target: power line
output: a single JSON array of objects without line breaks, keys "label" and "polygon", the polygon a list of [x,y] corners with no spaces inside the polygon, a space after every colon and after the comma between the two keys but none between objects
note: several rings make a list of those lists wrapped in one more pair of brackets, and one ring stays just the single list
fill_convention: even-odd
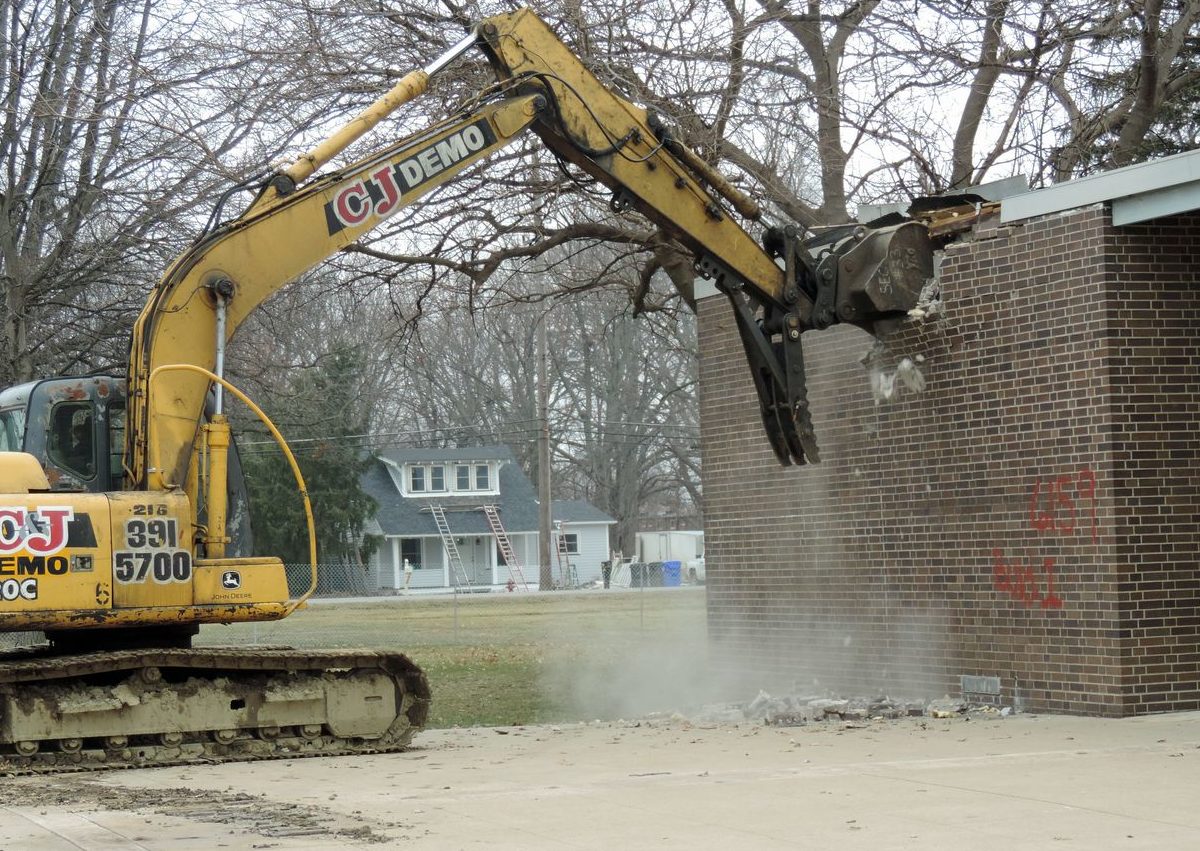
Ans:
[{"label": "power line", "polygon": [[[701,439],[695,435],[651,435],[616,432],[603,433],[605,446],[613,447],[644,446],[650,443],[679,443],[691,450],[699,449]],[[347,448],[369,450],[416,448],[427,448],[419,445],[419,441],[401,443],[389,441],[384,442],[360,441],[355,443],[342,442]],[[536,436],[525,433],[514,433],[504,434],[488,433],[487,437],[506,444],[521,443],[531,443],[536,440]],[[258,443],[244,450],[240,450],[243,457],[253,457],[270,454],[276,444]],[[318,450],[320,445],[338,441],[337,437],[322,440],[315,444],[293,448],[297,455],[306,455]],[[571,446],[578,446],[578,442],[572,442]]]},{"label": "power line", "polygon": [[[495,428],[475,426],[449,426],[389,432],[321,436],[288,440],[289,447],[302,450],[334,442],[357,448],[409,447],[415,442],[462,433],[494,438],[536,440],[536,419],[514,421]],[[699,442],[699,426],[682,424],[621,421],[606,421],[602,427],[591,427],[580,425],[557,425],[553,433],[558,439],[591,435],[604,438],[631,438],[635,440],[616,442],[625,444],[647,440],[673,440]],[[276,446],[275,440],[262,440],[238,441],[239,450],[246,455],[259,454]],[[639,428],[654,429],[652,432],[638,431]],[[532,425],[522,427],[525,422]]]}]

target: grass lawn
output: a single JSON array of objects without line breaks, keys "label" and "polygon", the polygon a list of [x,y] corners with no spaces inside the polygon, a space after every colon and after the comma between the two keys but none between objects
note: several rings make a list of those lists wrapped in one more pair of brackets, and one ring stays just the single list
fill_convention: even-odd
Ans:
[{"label": "grass lawn", "polygon": [[698,688],[706,679],[705,594],[703,587],[623,591],[433,596],[318,602],[278,623],[203,627],[199,643],[256,643],[328,648],[365,647],[403,650],[427,672],[434,693],[430,727],[506,725],[613,718],[657,709],[670,711],[699,693]]}]

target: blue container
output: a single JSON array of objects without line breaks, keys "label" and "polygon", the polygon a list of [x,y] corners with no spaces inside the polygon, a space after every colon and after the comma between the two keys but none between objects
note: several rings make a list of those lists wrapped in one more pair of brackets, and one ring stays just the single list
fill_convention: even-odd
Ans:
[{"label": "blue container", "polygon": [[662,582],[663,586],[672,587],[679,587],[681,584],[681,561],[666,561],[662,563]]}]

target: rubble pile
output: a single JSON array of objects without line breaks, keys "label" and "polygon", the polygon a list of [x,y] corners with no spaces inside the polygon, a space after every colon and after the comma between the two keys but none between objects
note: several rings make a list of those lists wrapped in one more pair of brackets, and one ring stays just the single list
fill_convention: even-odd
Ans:
[{"label": "rubble pile", "polygon": [[788,695],[776,697],[761,690],[756,697],[747,703],[731,703],[707,705],[691,720],[712,723],[742,723],[748,721],[774,726],[799,726],[812,723],[833,722],[860,722],[911,717],[952,718],[959,717],[1007,717],[1011,712],[1011,708],[970,702],[948,697],[932,700],[906,700],[882,696],[874,698]]}]

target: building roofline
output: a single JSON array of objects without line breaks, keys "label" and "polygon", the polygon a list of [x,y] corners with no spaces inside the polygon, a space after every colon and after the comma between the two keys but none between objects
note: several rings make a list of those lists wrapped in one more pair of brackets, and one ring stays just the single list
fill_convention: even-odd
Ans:
[{"label": "building roofline", "polygon": [[1112,202],[1114,226],[1123,226],[1200,208],[1200,149],[1199,149],[1079,178],[1006,198],[1001,203],[1001,223],[1009,223],[1107,202]]}]

